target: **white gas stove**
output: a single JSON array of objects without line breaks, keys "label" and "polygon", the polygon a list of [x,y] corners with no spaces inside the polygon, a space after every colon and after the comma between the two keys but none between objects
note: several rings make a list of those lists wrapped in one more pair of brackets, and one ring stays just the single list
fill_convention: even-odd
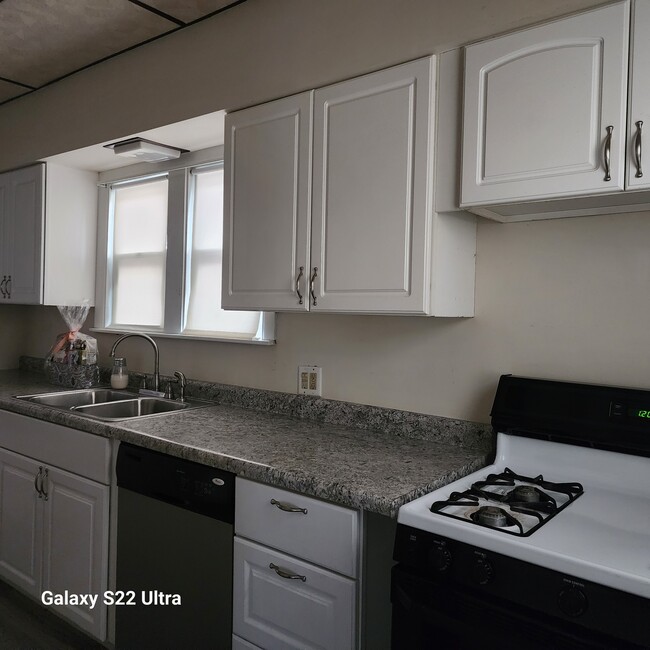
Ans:
[{"label": "white gas stove", "polygon": [[[419,600],[428,600],[440,589],[452,590],[464,603],[458,610],[468,610],[465,600],[488,599],[482,608],[515,606],[522,609],[506,627],[511,631],[540,623],[549,635],[545,646],[561,648],[650,648],[650,461],[650,392],[502,376],[492,414],[497,436],[495,463],[399,508],[395,557],[401,564],[394,573],[393,592],[394,611],[403,612],[404,583],[412,590],[408,574],[414,570],[431,583],[430,588],[420,585]],[[464,646],[449,630],[448,647],[469,648],[480,639],[470,635]],[[457,623],[469,630],[476,621],[471,617]],[[501,647],[508,647],[507,636],[494,642]],[[427,647],[410,638],[411,648]],[[438,618],[449,618],[439,605]],[[393,648],[408,647],[394,640]],[[394,618],[399,630],[405,626]]]}]

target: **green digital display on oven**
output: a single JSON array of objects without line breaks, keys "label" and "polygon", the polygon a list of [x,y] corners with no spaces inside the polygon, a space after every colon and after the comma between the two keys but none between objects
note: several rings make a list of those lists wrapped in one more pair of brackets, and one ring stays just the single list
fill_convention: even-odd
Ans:
[{"label": "green digital display on oven", "polygon": [[645,419],[650,419],[650,407],[646,409],[643,409],[635,407],[628,410],[628,416]]}]

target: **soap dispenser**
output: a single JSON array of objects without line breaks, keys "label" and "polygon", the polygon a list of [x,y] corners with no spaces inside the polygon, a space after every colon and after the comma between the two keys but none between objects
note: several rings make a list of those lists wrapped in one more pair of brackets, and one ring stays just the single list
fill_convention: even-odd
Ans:
[{"label": "soap dispenser", "polygon": [[127,388],[129,379],[128,376],[128,370],[125,357],[114,357],[114,363],[110,381],[112,389],[123,389]]}]

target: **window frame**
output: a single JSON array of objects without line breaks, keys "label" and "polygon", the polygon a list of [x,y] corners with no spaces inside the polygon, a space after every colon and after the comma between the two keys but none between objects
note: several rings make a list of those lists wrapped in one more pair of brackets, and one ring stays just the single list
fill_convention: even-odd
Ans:
[{"label": "window frame", "polygon": [[[114,333],[144,332],[150,335],[188,340],[202,340],[263,345],[273,345],[275,341],[275,314],[271,312],[260,312],[258,330],[253,338],[214,332],[183,332],[188,298],[187,257],[188,253],[190,212],[193,208],[192,183],[192,169],[204,167],[217,167],[223,164],[223,147],[213,147],[205,150],[185,154],[182,160],[167,161],[160,163],[140,163],[105,172],[99,173],[95,325],[90,331]],[[112,188],[122,185],[137,184],[165,176],[168,181],[167,248],[165,271],[164,324],[162,328],[125,325],[111,325],[112,291],[113,281],[111,228],[114,207]]]}]

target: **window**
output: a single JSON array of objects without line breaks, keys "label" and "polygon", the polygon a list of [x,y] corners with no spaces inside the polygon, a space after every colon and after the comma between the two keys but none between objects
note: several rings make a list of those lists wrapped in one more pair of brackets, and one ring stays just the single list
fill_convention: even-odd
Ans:
[{"label": "window", "polygon": [[164,304],[167,239],[167,206],[168,180],[164,179],[116,187],[113,191],[112,236],[112,282],[111,303],[112,324],[116,326],[140,326],[148,328],[162,328],[164,324]]},{"label": "window", "polygon": [[261,312],[226,311],[221,309],[222,238],[223,218],[223,164],[216,162],[113,181],[100,187],[100,250],[106,250],[106,256],[98,255],[96,329],[115,331],[143,331],[152,334],[249,342],[273,342],[274,315]]}]

